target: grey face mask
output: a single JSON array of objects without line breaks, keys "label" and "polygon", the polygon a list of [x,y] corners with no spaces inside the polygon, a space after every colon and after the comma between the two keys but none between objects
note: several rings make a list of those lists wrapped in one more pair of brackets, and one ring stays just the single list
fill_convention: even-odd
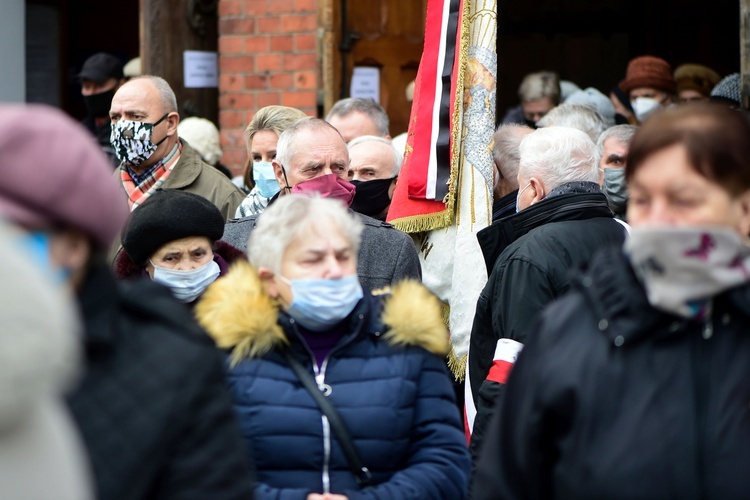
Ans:
[{"label": "grey face mask", "polygon": [[628,198],[627,187],[625,177],[625,168],[604,168],[604,179],[602,189],[608,201],[609,208],[616,214],[621,215],[626,212]]}]

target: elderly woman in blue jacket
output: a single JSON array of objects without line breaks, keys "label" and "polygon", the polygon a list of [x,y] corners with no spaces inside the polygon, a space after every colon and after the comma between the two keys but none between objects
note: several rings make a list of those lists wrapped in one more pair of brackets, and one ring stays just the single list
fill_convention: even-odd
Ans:
[{"label": "elderly woman in blue jacket", "polygon": [[[228,380],[245,439],[257,467],[257,498],[314,499],[371,498],[462,498],[465,494],[470,465],[452,389],[443,358],[449,346],[437,299],[416,282],[402,282],[389,293],[375,297],[361,287],[355,269],[362,223],[335,200],[290,195],[279,199],[260,219],[248,246],[250,264],[235,265],[226,277],[212,285],[196,308],[197,318],[220,346],[228,351]],[[358,481],[332,423],[292,369],[292,361],[300,364],[340,415],[363,466],[369,470],[369,483]]]}]

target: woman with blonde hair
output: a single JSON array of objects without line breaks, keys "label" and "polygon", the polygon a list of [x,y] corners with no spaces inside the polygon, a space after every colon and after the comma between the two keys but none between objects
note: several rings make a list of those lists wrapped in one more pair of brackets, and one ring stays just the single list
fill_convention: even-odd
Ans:
[{"label": "woman with blonde hair", "polygon": [[306,116],[303,112],[295,108],[276,105],[271,105],[260,109],[254,116],[244,133],[248,156],[248,161],[244,176],[244,185],[251,189],[250,192],[237,209],[235,217],[240,218],[262,213],[268,205],[270,199],[277,195],[280,189],[276,180],[271,162],[276,156],[276,147],[279,136],[297,120]]}]

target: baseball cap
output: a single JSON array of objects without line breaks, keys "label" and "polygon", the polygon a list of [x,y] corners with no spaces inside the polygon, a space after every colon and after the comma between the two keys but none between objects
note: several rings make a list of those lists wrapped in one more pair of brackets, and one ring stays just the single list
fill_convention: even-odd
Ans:
[{"label": "baseball cap", "polygon": [[105,81],[110,78],[114,78],[119,79],[123,77],[123,63],[116,57],[108,53],[100,52],[89,57],[84,63],[81,71],[78,75],[80,79],[85,79],[100,83]]}]

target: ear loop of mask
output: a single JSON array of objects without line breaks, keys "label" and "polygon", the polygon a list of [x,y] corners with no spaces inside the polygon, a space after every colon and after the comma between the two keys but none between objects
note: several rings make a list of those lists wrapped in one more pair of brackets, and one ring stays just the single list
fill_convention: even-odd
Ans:
[{"label": "ear loop of mask", "polygon": [[[159,124],[167,118],[170,113],[171,112],[167,112],[163,117],[153,124],[153,126],[152,131]],[[157,147],[166,140],[168,136],[166,134],[165,137],[161,140],[159,142],[155,143],[156,148]]]},{"label": "ear loop of mask", "polygon": [[282,167],[282,172],[284,179],[285,183],[285,187],[284,188],[289,190],[291,193],[292,187],[289,185],[285,169],[282,164],[281,169]]}]

